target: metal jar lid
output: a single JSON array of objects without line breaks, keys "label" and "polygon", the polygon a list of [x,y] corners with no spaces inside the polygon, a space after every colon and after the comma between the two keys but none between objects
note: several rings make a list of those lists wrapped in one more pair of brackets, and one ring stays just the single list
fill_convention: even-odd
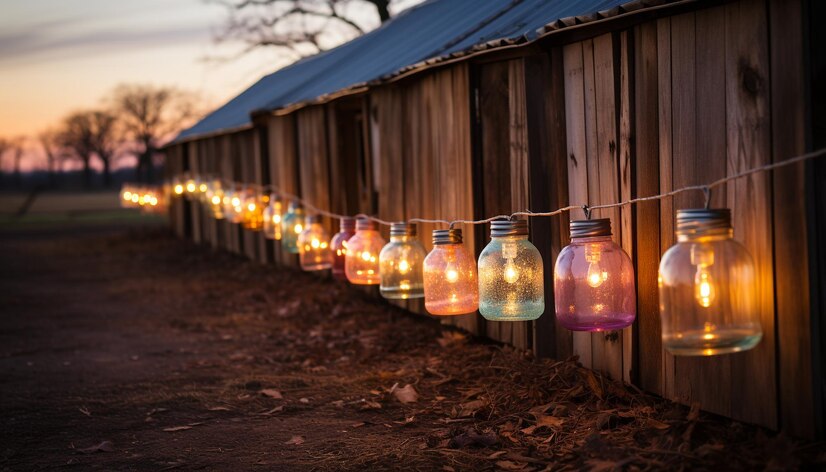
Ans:
[{"label": "metal jar lid", "polygon": [[397,222],[397,223],[391,223],[390,236],[410,236],[412,237],[417,235],[417,227],[415,223]]},{"label": "metal jar lid", "polygon": [[731,213],[730,209],[709,209],[701,208],[699,209],[683,209],[677,210],[676,217],[676,233],[679,235],[688,235],[701,234],[715,231],[731,229]]},{"label": "metal jar lid", "polygon": [[528,235],[528,224],[526,219],[514,219],[512,220],[496,220],[491,222],[491,237],[522,236]]},{"label": "metal jar lid", "polygon": [[314,224],[321,223],[321,219],[320,215],[314,214],[313,215],[309,215],[305,217],[305,222],[307,226]]},{"label": "metal jar lid", "polygon": [[356,231],[371,230],[376,230],[377,226],[374,221],[367,218],[358,218],[356,222]]},{"label": "metal jar lid", "polygon": [[570,222],[570,237],[573,238],[599,237],[610,236],[612,235],[611,226],[611,221],[607,218],[601,219],[575,220]]},{"label": "metal jar lid", "polygon": [[342,218],[340,221],[340,232],[351,232],[355,231],[356,223],[355,218]]},{"label": "metal jar lid", "polygon": [[462,244],[462,233],[461,229],[438,229],[433,231],[433,245],[456,244]]},{"label": "metal jar lid", "polygon": [[291,212],[298,214],[303,214],[303,209],[300,204],[296,201],[291,201],[288,207],[288,211]]}]

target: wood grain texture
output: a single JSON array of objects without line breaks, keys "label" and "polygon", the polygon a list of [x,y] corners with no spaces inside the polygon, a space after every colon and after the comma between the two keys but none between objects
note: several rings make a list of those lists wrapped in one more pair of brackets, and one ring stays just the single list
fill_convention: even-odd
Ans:
[{"label": "wood grain texture", "polygon": [[[298,172],[298,160],[296,146],[295,116],[277,116],[269,117],[267,122],[268,130],[268,144],[270,164],[271,181],[284,192],[296,194],[300,191]],[[280,241],[276,241],[274,251],[277,263],[292,267],[298,267],[298,260],[297,256],[281,249]],[[285,213],[288,202],[284,201],[281,205]]]},{"label": "wood grain texture", "polygon": [[[592,41],[587,41],[564,46],[563,51],[563,60],[565,92],[565,106],[567,145],[568,195],[569,202],[587,202],[589,197],[588,164],[588,138],[585,107],[586,99],[586,89],[584,49],[588,48],[592,49]],[[572,353],[577,356],[582,364],[587,367],[592,367],[591,333],[572,332]],[[571,219],[581,218],[585,215],[570,215]]]},{"label": "wood grain texture", "polygon": [[[805,207],[799,203],[805,201],[805,166],[791,166],[776,170],[773,175],[774,255],[776,302],[777,342],[780,347],[778,362],[779,408],[780,428],[795,436],[811,438],[815,436],[814,382],[812,364],[814,328],[811,316],[808,248],[812,241],[802,244],[786,244],[782,242],[807,236]],[[806,152],[806,96],[800,91],[806,89],[804,64],[803,7],[800,1],[769,2],[769,26],[770,30],[772,161],[777,162]]]},{"label": "wood grain texture", "polygon": [[[771,175],[763,173],[738,180],[730,187],[729,198],[736,238],[744,244],[754,259],[758,283],[758,309],[763,329],[763,339],[756,347],[740,355],[731,356],[732,405],[731,413],[734,417],[773,428],[777,425],[777,397],[775,343],[774,284],[772,230]],[[753,0],[745,0],[734,4],[726,4],[726,69],[731,72],[726,75],[727,172],[731,174],[771,162],[770,86],[768,39],[768,25],[766,3]]]},{"label": "wood grain texture", "polygon": [[[652,201],[633,206],[634,219],[633,234],[635,250],[633,256],[635,263],[637,290],[636,346],[638,359],[636,381],[643,389],[663,395],[663,361],[657,277],[660,254],[660,238],[650,236],[660,234],[660,202]],[[635,142],[634,177],[634,198],[659,194],[660,175],[659,148],[658,79],[657,24],[649,21],[634,29],[635,44],[634,117]]]}]

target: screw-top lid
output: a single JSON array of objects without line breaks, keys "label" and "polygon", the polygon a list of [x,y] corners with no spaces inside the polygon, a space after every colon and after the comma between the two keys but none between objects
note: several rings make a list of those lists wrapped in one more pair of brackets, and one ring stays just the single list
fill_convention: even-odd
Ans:
[{"label": "screw-top lid", "polygon": [[462,244],[462,233],[461,229],[438,229],[433,231],[433,245],[454,244]]},{"label": "screw-top lid", "polygon": [[496,220],[491,222],[491,237],[521,236],[528,235],[528,224],[526,219],[514,219],[512,220]]},{"label": "screw-top lid", "polygon": [[417,236],[417,229],[416,224],[412,223],[401,222],[391,223],[390,236]]},{"label": "screw-top lid", "polygon": [[698,209],[683,209],[677,210],[676,219],[676,234],[688,235],[704,233],[715,230],[727,230],[731,229],[731,213],[730,209],[709,209],[702,208]]},{"label": "screw-top lid", "polygon": [[373,220],[366,218],[358,218],[356,221],[356,231],[371,230],[377,230],[377,225]]},{"label": "screw-top lid", "polygon": [[354,232],[356,227],[356,222],[355,218],[340,218],[340,232]]},{"label": "screw-top lid", "polygon": [[305,217],[305,222],[308,226],[313,224],[320,223],[321,219],[320,215],[314,214],[313,215],[309,215]]},{"label": "screw-top lid", "polygon": [[570,222],[570,237],[574,238],[597,237],[610,236],[612,235],[610,219],[605,218],[603,219],[575,220]]}]

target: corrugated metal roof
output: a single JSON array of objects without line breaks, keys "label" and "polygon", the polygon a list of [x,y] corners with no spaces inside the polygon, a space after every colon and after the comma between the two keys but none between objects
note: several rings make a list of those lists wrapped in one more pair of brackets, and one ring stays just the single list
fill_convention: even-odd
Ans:
[{"label": "corrugated metal roof", "polygon": [[[310,101],[341,91],[377,82],[427,62],[463,54],[473,50],[529,41],[550,29],[559,29],[561,25],[579,23],[589,15],[597,17],[596,13],[626,11],[620,6],[628,0],[430,0],[407,10],[377,29],[336,48],[302,60],[267,76],[178,136],[176,141],[236,130],[249,126],[251,112],[275,110]],[[577,19],[565,22],[566,17]]]}]

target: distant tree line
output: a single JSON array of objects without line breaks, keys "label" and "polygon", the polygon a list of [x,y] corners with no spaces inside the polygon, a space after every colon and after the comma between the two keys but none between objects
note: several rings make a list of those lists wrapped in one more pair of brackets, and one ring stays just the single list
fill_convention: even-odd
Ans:
[{"label": "distant tree line", "polygon": [[42,132],[33,138],[20,137],[9,139],[0,138],[0,159],[11,157],[14,180],[20,184],[20,164],[27,147],[27,142],[41,148],[46,159],[46,165],[50,183],[54,186],[56,175],[66,162],[72,161],[82,163],[84,186],[88,188],[92,183],[92,164],[95,159],[101,164],[103,186],[110,186],[112,169],[117,161],[128,156],[134,156],[136,161],[135,180],[139,182],[154,182],[155,158],[161,146],[198,116],[198,102],[193,94],[176,88],[147,85],[128,84],[118,86],[108,94],[99,107],[73,111],[66,116],[54,127]]}]

